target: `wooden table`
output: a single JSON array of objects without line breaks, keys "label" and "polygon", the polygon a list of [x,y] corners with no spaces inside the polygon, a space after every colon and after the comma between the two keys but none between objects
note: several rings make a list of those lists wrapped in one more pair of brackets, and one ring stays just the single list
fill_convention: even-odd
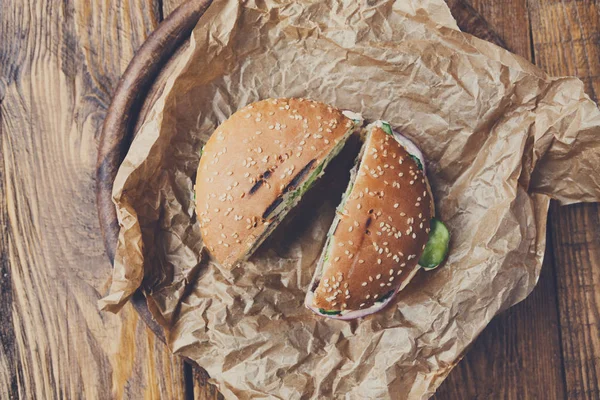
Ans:
[{"label": "wooden table", "polygon": [[[165,398],[215,399],[218,395],[199,372],[193,370],[158,341],[129,305],[118,315],[97,312],[96,301],[106,292],[111,268],[104,251],[95,208],[94,177],[98,133],[120,75],[143,40],[182,0],[67,0],[3,0],[0,10],[0,398]],[[547,256],[538,286],[530,297],[494,320],[441,387],[435,399],[600,399],[600,220],[597,204],[562,207],[551,205]],[[600,88],[600,0],[467,0],[485,18],[510,50],[532,61],[553,75],[576,75],[585,82],[588,94],[595,99]],[[464,9],[464,0],[451,0],[453,10]]]}]

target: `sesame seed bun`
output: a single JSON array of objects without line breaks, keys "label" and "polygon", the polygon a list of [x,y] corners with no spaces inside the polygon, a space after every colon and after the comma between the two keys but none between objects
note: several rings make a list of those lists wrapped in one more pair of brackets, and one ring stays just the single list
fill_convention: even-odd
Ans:
[{"label": "sesame seed bun", "polygon": [[328,105],[304,99],[268,99],[251,104],[236,112],[218,127],[204,147],[196,178],[196,208],[204,243],[216,261],[226,268],[231,268],[251,255],[301,197],[303,193],[323,172],[327,164],[341,149],[344,143],[355,129],[355,122],[340,111]]},{"label": "sesame seed bun", "polygon": [[351,181],[331,230],[305,301],[306,306],[321,315],[341,319],[352,319],[378,311],[390,302],[397,292],[404,288],[419,269],[418,262],[428,240],[431,219],[433,215],[433,203],[426,176],[422,170],[424,163],[420,151],[407,139],[394,132],[386,133],[378,121],[365,128],[366,138]]}]

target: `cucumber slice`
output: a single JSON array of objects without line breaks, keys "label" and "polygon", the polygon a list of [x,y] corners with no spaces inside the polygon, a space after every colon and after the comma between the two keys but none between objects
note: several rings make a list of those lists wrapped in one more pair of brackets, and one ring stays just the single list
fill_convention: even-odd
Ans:
[{"label": "cucumber slice", "polygon": [[320,313],[324,315],[337,315],[341,314],[341,311],[333,310],[329,311],[322,308],[319,308],[319,313]]},{"label": "cucumber slice", "polygon": [[424,269],[429,270],[433,269],[440,265],[444,260],[448,252],[450,236],[450,233],[445,225],[439,220],[435,218],[432,218],[431,223],[431,230],[429,234],[429,239],[422,255],[419,261],[419,263]]},{"label": "cucumber slice", "polygon": [[386,134],[394,136],[393,135],[393,131],[389,123],[385,122],[382,122],[381,124],[381,128]]},{"label": "cucumber slice", "polygon": [[[423,165],[420,159],[416,156],[410,153],[406,145],[402,144],[406,151],[409,152],[410,157],[412,158],[417,165],[418,169],[422,171],[423,169]],[[386,122],[382,121],[381,124],[381,128],[385,133],[389,135],[394,136],[394,134],[390,124]]]}]

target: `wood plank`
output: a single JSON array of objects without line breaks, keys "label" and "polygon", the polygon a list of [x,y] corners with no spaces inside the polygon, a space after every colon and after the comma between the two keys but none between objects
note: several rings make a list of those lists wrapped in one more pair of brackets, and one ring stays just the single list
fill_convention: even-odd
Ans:
[{"label": "wood plank", "polygon": [[[13,367],[16,363],[16,350],[12,320],[12,297],[11,276],[8,257],[8,205],[5,197],[3,195],[0,199],[0,294],[3,298],[0,302],[0,392],[5,394],[10,399],[14,399],[18,398],[18,380],[23,378],[18,376],[19,371]],[[0,150],[0,194],[6,193],[5,185],[6,175],[4,171],[4,159],[3,152]],[[2,115],[0,112],[0,143],[2,143],[3,132]],[[4,97],[2,92],[0,92],[0,101]]]},{"label": "wood plank", "polygon": [[507,49],[514,53],[522,56],[531,61],[532,52],[530,40],[530,24],[527,6],[527,0],[512,0],[504,1],[482,0],[467,0],[477,12],[481,14],[494,31],[500,36],[506,45]]},{"label": "wood plank", "polygon": [[[554,267],[552,260],[552,252],[547,249],[544,263],[539,282],[530,296],[521,303],[495,318],[479,337],[464,358],[441,386],[436,394],[435,399],[557,399],[563,399],[564,384],[558,323],[557,300]],[[530,22],[528,17],[526,0],[514,0],[499,2],[491,0],[473,0],[472,5],[499,35],[502,41],[506,43],[507,48],[527,59],[532,60],[529,30]]]},{"label": "wood plank", "polygon": [[[566,382],[566,396],[570,399],[600,399],[600,291],[600,230],[599,207],[597,203],[560,207],[556,204],[552,204],[551,221],[556,268],[561,334]],[[537,64],[553,75],[575,75],[584,82],[587,93],[597,102],[600,91],[600,2],[596,0],[577,1],[571,0],[529,0],[532,24],[532,36]]]},{"label": "wood plank", "polygon": [[102,1],[76,0],[64,2],[31,0],[6,0],[0,15],[0,37],[4,38],[0,51],[0,207],[0,257],[2,301],[0,308],[0,392],[14,398],[184,398],[186,394],[182,361],[156,340],[129,304],[119,315],[99,313],[95,302],[107,291],[111,267],[105,255],[96,214],[93,179],[96,159],[96,137],[117,81],[135,51],[156,25],[160,16],[157,2]]}]

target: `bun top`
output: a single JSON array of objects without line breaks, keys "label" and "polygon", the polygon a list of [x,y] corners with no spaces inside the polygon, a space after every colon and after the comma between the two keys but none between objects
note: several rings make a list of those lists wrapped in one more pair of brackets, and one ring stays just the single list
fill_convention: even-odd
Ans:
[{"label": "bun top", "polygon": [[417,163],[400,143],[380,127],[371,124],[361,162],[353,186],[339,215],[339,222],[333,234],[323,267],[323,274],[314,294],[314,306],[330,311],[341,310],[359,310],[368,308],[384,300],[399,290],[405,280],[410,279],[428,240],[433,204],[425,175]]},{"label": "bun top", "polygon": [[272,219],[271,212],[284,201],[284,195],[294,190],[317,168],[351,128],[354,124],[338,110],[325,104],[305,99],[268,99],[248,105],[235,113],[218,127],[205,145],[198,169],[196,181],[196,209],[205,245],[220,264],[229,268],[248,255],[272,225],[278,222]]}]

